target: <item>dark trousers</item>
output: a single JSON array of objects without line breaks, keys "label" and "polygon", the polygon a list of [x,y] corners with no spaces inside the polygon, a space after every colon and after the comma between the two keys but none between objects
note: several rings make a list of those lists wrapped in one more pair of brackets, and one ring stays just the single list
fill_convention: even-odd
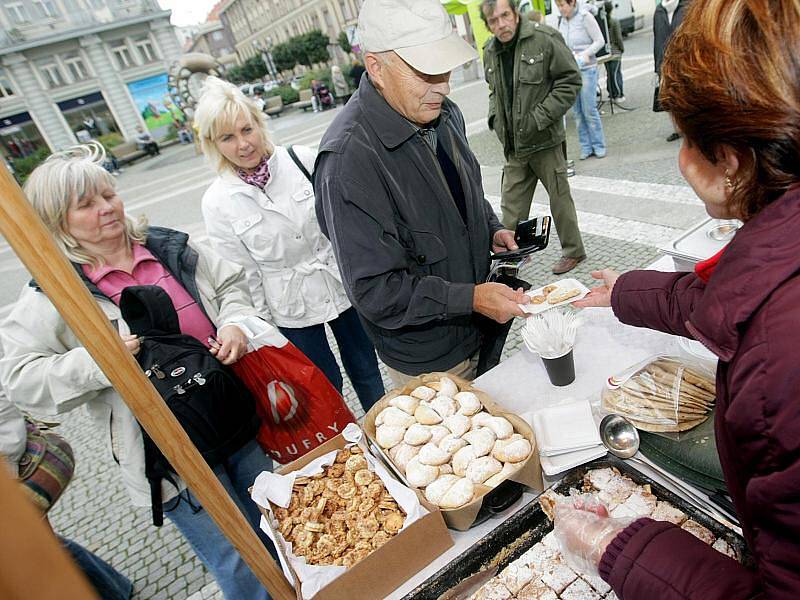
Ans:
[{"label": "dark trousers", "polygon": [[570,257],[578,257],[586,255],[579,229],[576,211],[567,177],[567,169],[562,146],[555,146],[537,152],[524,158],[518,158],[512,154],[508,156],[503,171],[501,194],[502,222],[506,228],[513,231],[520,222],[528,219],[534,192],[538,182],[541,181],[549,196],[550,207],[561,244],[563,256]]},{"label": "dark trousers", "polygon": [[160,154],[159,145],[155,142],[149,142],[144,144],[143,150],[150,156],[154,156]]},{"label": "dark trousers", "polygon": [[[352,382],[361,404],[366,413],[384,394],[384,388],[374,348],[366,334],[355,310],[351,307],[327,324],[331,329],[338,344],[344,369]],[[343,380],[340,368],[328,343],[324,324],[301,328],[291,328],[279,327],[280,331],[314,363],[328,378],[333,385],[342,393]]]},{"label": "dark trousers", "polygon": [[621,55],[619,59],[610,60],[604,64],[607,72],[607,89],[609,98],[614,99],[624,96],[623,85],[623,80],[621,68]]}]

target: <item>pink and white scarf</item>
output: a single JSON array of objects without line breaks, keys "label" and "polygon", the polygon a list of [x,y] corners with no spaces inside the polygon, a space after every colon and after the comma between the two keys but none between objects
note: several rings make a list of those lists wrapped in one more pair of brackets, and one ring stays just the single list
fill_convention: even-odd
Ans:
[{"label": "pink and white scarf", "polygon": [[270,174],[268,165],[269,157],[265,155],[253,171],[247,172],[242,169],[237,169],[237,173],[240,179],[246,183],[256,186],[263,191],[270,178]]}]

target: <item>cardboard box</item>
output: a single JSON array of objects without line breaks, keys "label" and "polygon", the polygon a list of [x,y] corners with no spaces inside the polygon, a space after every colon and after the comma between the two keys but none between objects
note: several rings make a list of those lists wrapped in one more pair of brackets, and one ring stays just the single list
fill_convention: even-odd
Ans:
[{"label": "cardboard box", "polygon": [[[421,504],[430,512],[416,521],[323,588],[314,596],[314,600],[359,600],[382,599],[452,546],[453,542],[439,509],[426,502],[423,497]],[[347,442],[341,434],[292,462],[275,471],[284,474],[299,469],[320,456],[344,447]],[[299,582],[295,587],[298,599],[302,600]],[[266,515],[266,508],[260,507],[262,513]]]},{"label": "cardboard box", "polygon": [[[419,386],[438,381],[443,377],[448,377],[456,383],[460,391],[469,391],[475,393],[488,413],[508,419],[514,427],[514,431],[522,435],[530,442],[532,450],[530,456],[523,462],[521,467],[508,478],[529,487],[538,492],[543,491],[542,475],[535,435],[526,421],[517,415],[507,412],[482,390],[473,387],[469,381],[451,374],[439,372],[421,375],[409,381],[405,387],[389,392],[374,405],[364,418],[363,429],[373,443],[377,448],[375,420],[378,414],[389,405],[390,400],[399,395],[406,395]],[[475,520],[483,504],[483,498],[493,489],[479,484],[476,497],[473,501],[457,509],[443,509],[442,513],[447,524],[450,528],[463,531],[469,529]],[[420,499],[424,500],[424,492],[416,488],[411,488],[416,490]],[[384,461],[390,461],[387,454]]]}]

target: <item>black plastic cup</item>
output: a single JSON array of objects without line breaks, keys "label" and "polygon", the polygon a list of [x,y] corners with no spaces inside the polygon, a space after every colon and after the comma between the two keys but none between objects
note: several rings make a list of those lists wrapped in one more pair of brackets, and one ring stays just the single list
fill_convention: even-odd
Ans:
[{"label": "black plastic cup", "polygon": [[565,386],[571,384],[575,379],[575,374],[573,354],[573,350],[571,348],[570,351],[560,357],[552,358],[541,357],[550,380],[554,386]]}]

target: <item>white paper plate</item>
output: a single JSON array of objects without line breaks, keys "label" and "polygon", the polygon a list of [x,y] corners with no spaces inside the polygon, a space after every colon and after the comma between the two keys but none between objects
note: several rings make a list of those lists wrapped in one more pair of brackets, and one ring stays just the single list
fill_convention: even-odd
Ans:
[{"label": "white paper plate", "polygon": [[601,446],[581,451],[555,456],[544,456],[540,455],[540,462],[543,472],[548,476],[552,476],[567,470],[578,466],[605,455],[607,451],[605,447]]},{"label": "white paper plate", "polygon": [[597,425],[594,418],[588,401],[582,400],[545,408],[535,413],[533,419],[533,427],[539,449],[540,454],[551,455],[592,447],[602,443]]},{"label": "white paper plate", "polygon": [[[547,285],[554,285],[563,290],[575,288],[581,290],[578,295],[559,303],[551,304],[546,301],[540,304],[533,304],[519,305],[522,310],[529,314],[538,314],[558,306],[569,304],[577,300],[584,298],[590,291],[586,286],[577,280],[572,278],[557,281]],[[526,294],[532,298],[541,294],[545,286],[538,288],[527,291]]]}]

